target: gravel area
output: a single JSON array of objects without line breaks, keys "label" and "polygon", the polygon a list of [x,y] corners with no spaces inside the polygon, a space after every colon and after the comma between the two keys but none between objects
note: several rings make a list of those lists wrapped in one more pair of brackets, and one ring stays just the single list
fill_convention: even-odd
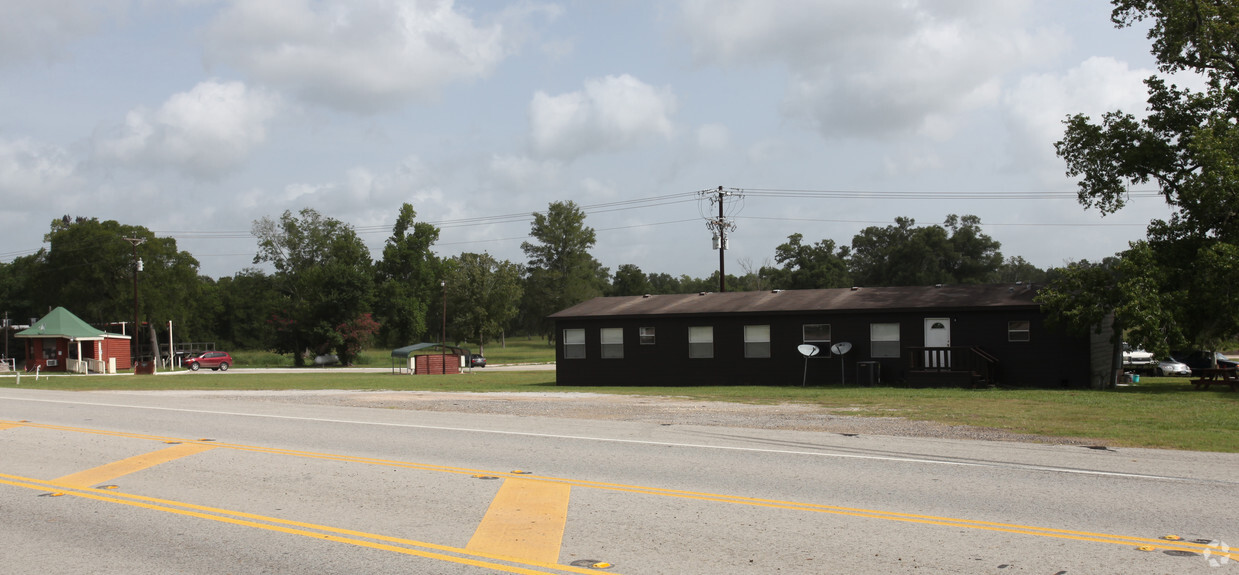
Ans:
[{"label": "gravel area", "polygon": [[1012,433],[997,429],[944,424],[889,417],[850,416],[848,408],[829,408],[800,404],[757,405],[699,400],[665,396],[637,396],[583,393],[475,393],[324,390],[320,391],[195,391],[173,392],[194,396],[374,408],[643,422],[664,425],[691,425],[823,432],[850,434],[901,436],[1082,445],[1105,445],[1096,439],[1050,437]]}]

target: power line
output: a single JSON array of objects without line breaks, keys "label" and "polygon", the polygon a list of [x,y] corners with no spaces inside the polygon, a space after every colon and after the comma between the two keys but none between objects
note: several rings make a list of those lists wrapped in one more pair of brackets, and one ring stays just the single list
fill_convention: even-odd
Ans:
[{"label": "power line", "polygon": [[[729,188],[749,196],[764,198],[906,200],[1078,200],[1078,193],[1074,191],[1024,190],[931,191],[923,190],[855,190],[760,188]],[[699,192],[693,191],[600,203],[581,206],[582,211],[588,214],[613,212],[656,207],[700,201]],[[531,222],[534,216],[531,212],[515,213],[452,219],[425,222],[440,229],[512,223]],[[152,230],[152,234],[183,240],[189,239],[220,240],[253,238],[251,230]],[[1081,223],[1077,224],[1055,223],[1003,223],[985,222],[983,226],[1085,227],[1131,227],[1148,225],[1142,224]],[[879,221],[746,216],[741,219],[867,224],[890,224],[893,220]],[[390,232],[395,224],[355,227],[354,231],[361,236]],[[0,252],[0,262],[37,253],[42,247]],[[526,236],[440,243],[436,245],[456,245],[469,243],[523,240]],[[1127,193],[1130,198],[1148,198],[1162,196],[1158,190],[1132,190]],[[692,220],[679,220],[596,230],[606,231],[683,222]],[[225,256],[234,254],[211,254],[203,257]],[[726,217],[736,218],[734,212]]]},{"label": "power line", "polygon": [[[1032,227],[1147,227],[1148,223],[1014,223],[1003,223],[981,222],[980,227],[998,226],[1009,227],[1021,226]],[[860,224],[878,225],[895,223],[894,220],[860,220],[805,218],[777,217],[743,216],[738,219],[754,220],[795,221],[829,223]]]},{"label": "power line", "polygon": [[[804,189],[744,188],[744,193],[759,197],[777,197],[831,199],[915,199],[936,200],[943,199],[1006,200],[1049,199],[1065,199],[1076,200],[1079,196],[1078,191],[1024,190],[984,190],[968,191],[956,190],[952,191],[900,190],[883,191],[879,190],[808,190]],[[1126,195],[1133,198],[1162,196],[1161,192],[1156,190],[1129,190]]]}]

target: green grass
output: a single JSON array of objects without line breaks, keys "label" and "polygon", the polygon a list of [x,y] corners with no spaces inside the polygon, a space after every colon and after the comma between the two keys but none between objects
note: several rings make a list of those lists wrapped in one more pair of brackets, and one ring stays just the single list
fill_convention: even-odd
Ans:
[{"label": "green grass", "polygon": [[[235,354],[240,368],[225,375],[137,376],[62,376],[39,379],[23,376],[22,388],[89,390],[218,389],[238,390],[327,389],[495,392],[579,392],[682,397],[706,401],[728,401],[760,404],[805,403],[846,411],[847,415],[900,417],[956,425],[971,425],[1044,436],[1083,438],[1115,446],[1239,453],[1239,393],[1228,391],[1192,391],[1187,378],[1142,377],[1140,383],[1108,391],[1048,389],[999,389],[969,390],[952,388],[748,386],[684,387],[594,387],[556,386],[554,371],[500,372],[483,369],[455,376],[416,376],[387,373],[350,373],[329,369],[308,369],[303,373],[279,374],[245,374],[246,361],[271,361],[260,354]],[[509,340],[507,348],[488,347],[486,355],[492,364],[545,362],[553,351],[542,341]],[[379,350],[369,354],[371,367],[391,367],[390,351]],[[0,376],[0,388],[14,387],[16,378]]]},{"label": "green grass", "polygon": [[[545,338],[520,337],[506,339],[506,344],[497,341],[488,343],[483,350],[489,364],[542,363],[550,363],[554,361],[555,348],[548,344]],[[266,351],[241,351],[229,351],[234,359],[237,367],[293,367],[293,358]],[[366,349],[361,352],[354,362],[353,366],[364,367],[389,367],[392,361],[390,349]],[[453,342],[449,345],[458,345],[466,348],[476,354],[480,349],[476,342]],[[311,363],[313,358],[307,358]]]}]

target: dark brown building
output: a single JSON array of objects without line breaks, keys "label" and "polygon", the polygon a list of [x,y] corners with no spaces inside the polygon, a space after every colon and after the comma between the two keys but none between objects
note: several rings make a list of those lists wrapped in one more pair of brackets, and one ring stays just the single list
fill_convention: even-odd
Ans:
[{"label": "dark brown building", "polygon": [[[555,313],[557,382],[561,385],[658,386],[701,385],[788,385],[857,384],[1061,386],[1088,387],[1106,379],[1106,360],[1107,335],[1090,337],[1067,334],[1046,325],[1032,285],[1004,284],[711,293],[596,298]],[[806,359],[804,346],[814,346],[818,353]]]}]

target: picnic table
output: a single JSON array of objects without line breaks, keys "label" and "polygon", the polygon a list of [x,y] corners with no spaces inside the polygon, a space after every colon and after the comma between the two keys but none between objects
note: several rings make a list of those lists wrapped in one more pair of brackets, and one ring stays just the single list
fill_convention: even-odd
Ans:
[{"label": "picnic table", "polygon": [[1193,369],[1193,374],[1198,375],[1198,378],[1191,381],[1195,390],[1208,390],[1211,384],[1220,384],[1229,385],[1231,391],[1236,391],[1236,388],[1239,383],[1239,370],[1232,368],[1205,368],[1201,369]]}]

